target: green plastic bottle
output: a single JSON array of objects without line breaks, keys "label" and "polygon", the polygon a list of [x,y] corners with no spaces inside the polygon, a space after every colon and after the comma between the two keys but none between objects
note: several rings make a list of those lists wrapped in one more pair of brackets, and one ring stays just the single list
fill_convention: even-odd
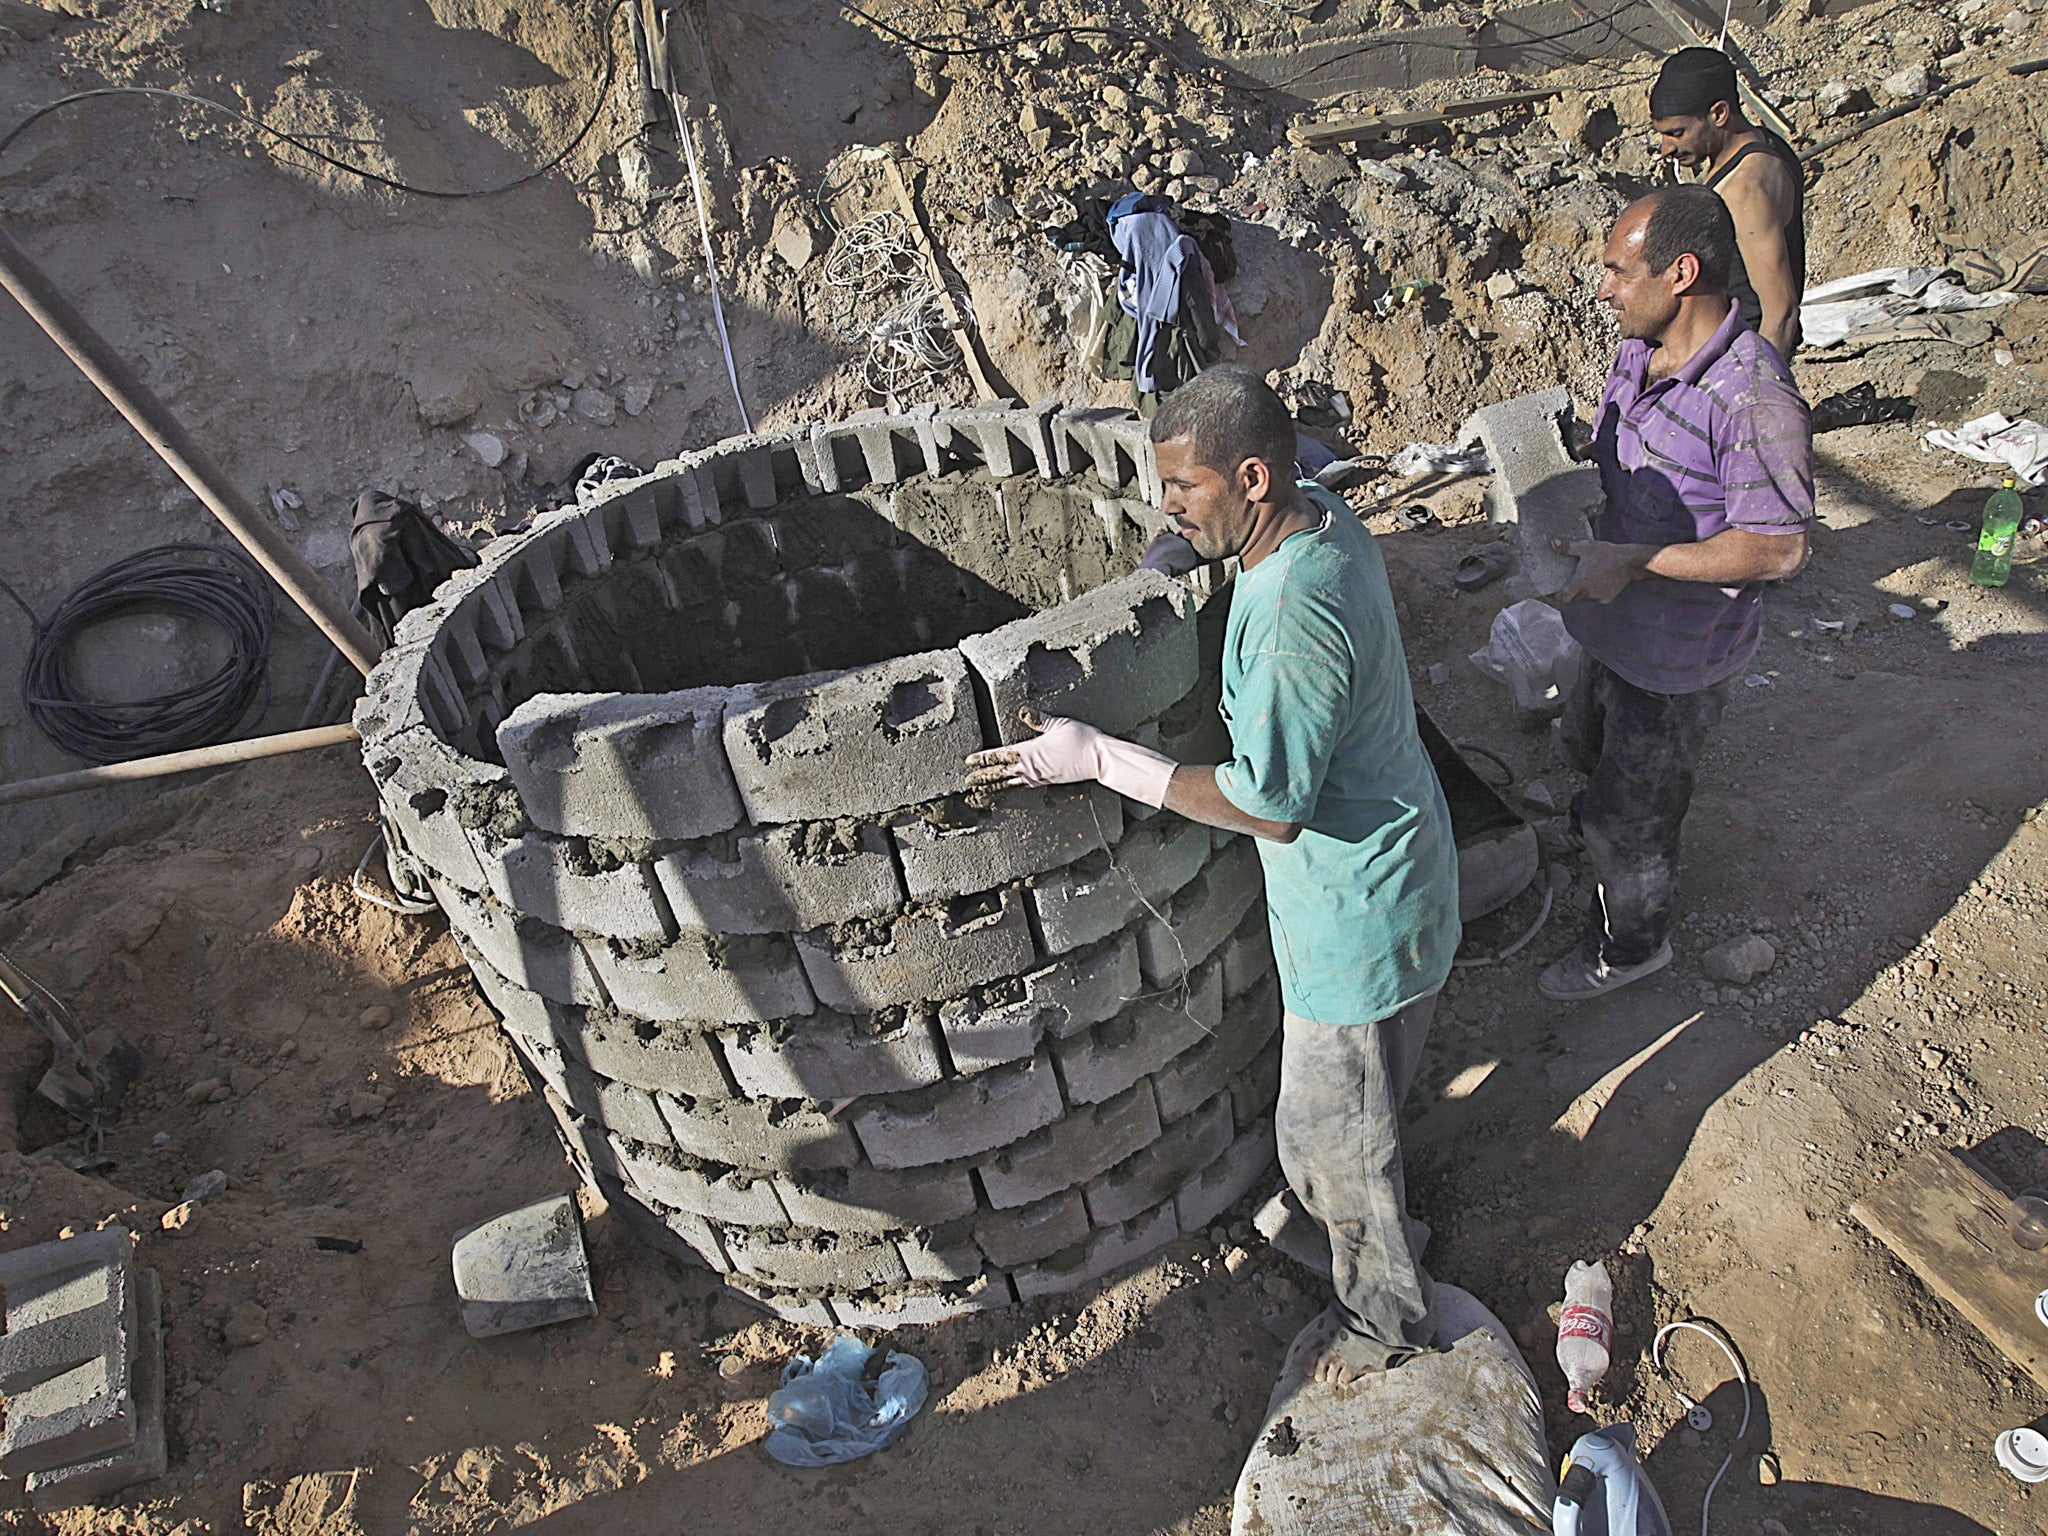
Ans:
[{"label": "green plastic bottle", "polygon": [[1998,587],[2006,584],[2010,572],[2016,533],[2023,514],[2022,502],[2016,491],[2014,478],[2008,475],[2000,488],[1986,502],[1978,546],[1971,569],[1971,581],[1979,586]]}]

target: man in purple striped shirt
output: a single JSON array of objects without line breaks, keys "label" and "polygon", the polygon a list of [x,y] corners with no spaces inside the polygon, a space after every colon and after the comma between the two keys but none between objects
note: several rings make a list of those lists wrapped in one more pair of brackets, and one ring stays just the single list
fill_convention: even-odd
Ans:
[{"label": "man in purple striped shirt", "polygon": [[1667,966],[1680,834],[1705,740],[1722,713],[1727,681],[1746,667],[1761,641],[1763,583],[1793,576],[1804,566],[1814,503],[1809,411],[1777,349],[1745,325],[1727,290],[1737,237],[1726,205],[1705,187],[1681,186],[1654,191],[1626,208],[1606,241],[1600,298],[1616,312],[1623,340],[1600,403],[1593,454],[1607,498],[1592,539],[1559,546],[1580,562],[1560,601],[1566,626],[1587,653],[1563,719],[1564,745],[1589,780],[1571,815],[1598,879],[1598,898],[1583,943],[1541,975],[1540,992],[1563,1002],[1598,997]]}]

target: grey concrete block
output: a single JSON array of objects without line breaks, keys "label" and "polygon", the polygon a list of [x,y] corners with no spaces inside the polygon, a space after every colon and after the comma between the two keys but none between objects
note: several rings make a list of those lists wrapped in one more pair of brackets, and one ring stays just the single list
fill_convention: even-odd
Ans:
[{"label": "grey concrete block", "polygon": [[1211,963],[1195,973],[1184,996],[1178,990],[1133,1002],[1116,1018],[1052,1045],[1051,1049],[1071,1103],[1102,1103],[1169,1063],[1189,1048],[1212,1036],[1223,1020],[1221,966]]},{"label": "grey concrete block", "polygon": [[671,944],[650,954],[592,941],[588,957],[616,1009],[648,1020],[747,1023],[807,1014],[815,1007],[815,999],[790,941],[777,935],[709,935],[685,931]]},{"label": "grey concrete block", "polygon": [[1201,876],[1180,892],[1166,912],[1167,922],[1149,920],[1139,929],[1138,940],[1141,965],[1147,984],[1155,988],[1178,985],[1182,978],[1223,944],[1263,892],[1263,877],[1256,852],[1246,840],[1229,846],[1211,860]]},{"label": "grey concrete block", "polygon": [[826,1102],[871,1094],[906,1091],[937,1082],[948,1071],[933,1019],[927,1013],[910,1010],[881,1015],[849,1015],[823,1010],[804,1018],[736,1032],[723,1038],[724,1055],[742,1092],[753,1096]]},{"label": "grey concrete block", "polygon": [[977,985],[1030,968],[1037,958],[1023,901],[1015,891],[1002,891],[936,908],[919,908],[896,918],[847,922],[796,936],[794,944],[818,1001],[845,1013],[863,1013],[922,1000],[958,997]]},{"label": "grey concrete block", "polygon": [[10,1293],[28,1283],[93,1266],[127,1263],[133,1252],[132,1232],[116,1223],[101,1228],[0,1253],[0,1290]]},{"label": "grey concrete block", "polygon": [[960,440],[965,440],[992,476],[1005,477],[1035,472],[1050,480],[1057,473],[1050,424],[1053,413],[1050,409],[995,409],[967,408],[942,413],[937,424],[942,443],[950,449]]},{"label": "grey concrete block", "polygon": [[984,1273],[986,1266],[982,1251],[974,1242],[964,1237],[957,1240],[915,1236],[898,1240],[897,1247],[912,1281],[924,1283],[957,1283],[971,1280]]},{"label": "grey concrete block", "polygon": [[539,1200],[462,1229],[452,1239],[451,1264],[463,1324],[471,1337],[488,1337],[596,1315],[596,1307],[575,1196],[563,1195]]},{"label": "grey concrete block", "polygon": [[654,869],[678,925],[721,933],[789,932],[890,910],[904,902],[904,890],[885,829],[872,824],[846,820],[775,827],[668,853],[655,860]]},{"label": "grey concrete block", "polygon": [[1225,1152],[1232,1142],[1234,1131],[1228,1095],[1219,1095],[1193,1113],[1166,1126],[1158,1140],[1090,1182],[1084,1191],[1091,1224],[1101,1228],[1116,1225],[1175,1197],[1186,1182]]},{"label": "grey concrete block", "polygon": [[529,832],[503,845],[483,839],[484,863],[491,893],[504,905],[555,926],[631,941],[665,939],[673,931],[647,866],[631,862],[600,869],[581,843]]},{"label": "grey concrete block", "polygon": [[955,1069],[964,1075],[1032,1055],[1042,1040],[1059,1039],[1114,1016],[1143,990],[1134,936],[1126,933],[1090,950],[1064,955],[1049,965],[1017,978],[1009,978],[941,1005],[938,1018]]},{"label": "grey concrete block", "polygon": [[725,519],[774,507],[785,492],[799,494],[809,488],[792,436],[754,436],[730,438],[692,456],[700,471],[700,484],[708,482]]},{"label": "grey concrete block", "polygon": [[607,994],[589,953],[567,932],[529,917],[523,917],[489,899],[472,896],[432,876],[428,881],[452,928],[481,954],[488,964],[512,984],[560,1004],[603,1004]]},{"label": "grey concrete block", "polygon": [[1008,1267],[1040,1259],[1083,1241],[1091,1231],[1089,1217],[1081,1191],[1070,1189],[1047,1199],[1017,1209],[988,1213],[975,1223],[974,1236],[983,1253],[997,1265]]},{"label": "grey concrete block", "polygon": [[1269,920],[1263,901],[1249,909],[1221,950],[1225,997],[1237,997],[1274,971],[1274,957]]},{"label": "grey concrete block", "polygon": [[962,795],[939,801],[927,816],[895,823],[891,829],[910,901],[919,902],[991,890],[1023,877],[1070,864],[1093,851],[1107,849],[1123,835],[1122,798],[1093,784],[1004,791],[978,806]]},{"label": "grey concrete block", "polygon": [[1027,1062],[1001,1066],[965,1079],[951,1080],[889,1102],[857,1107],[852,1115],[861,1146],[874,1164],[888,1169],[946,1163],[983,1153],[1015,1141],[1060,1117],[1063,1106],[1051,1061],[1042,1054]]},{"label": "grey concrete block", "polygon": [[1234,1118],[1241,1129],[1269,1116],[1277,1100],[1280,1082],[1280,1052],[1275,1049],[1261,1051],[1247,1068],[1231,1081],[1230,1088]]},{"label": "grey concrete block", "polygon": [[1099,483],[1116,490],[1128,490],[1156,506],[1160,499],[1158,474],[1145,423],[1126,411],[1109,408],[1065,410],[1051,420],[1056,462],[1063,475],[1092,469]]},{"label": "grey concrete block", "polygon": [[597,1076],[572,1056],[564,1060],[561,1071],[567,1091],[563,1095],[574,1112],[620,1134],[654,1146],[666,1145],[668,1134],[666,1123],[651,1093],[628,1084]]},{"label": "grey concrete block", "polygon": [[603,1126],[578,1114],[557,1089],[537,1073],[530,1072],[529,1081],[553,1117],[564,1152],[581,1182],[587,1187],[599,1188],[604,1177],[617,1181],[621,1176],[621,1170],[611,1140]]},{"label": "grey concrete block", "polygon": [[[13,1477],[48,1470],[132,1448],[138,1433],[131,1379],[132,1352],[137,1323],[137,1297],[125,1257],[65,1270],[48,1270],[7,1283],[9,1335],[37,1333],[38,1338],[17,1338],[9,1366],[20,1385],[7,1391],[5,1432],[0,1432],[0,1471]],[[72,1312],[88,1312],[96,1326],[72,1327],[65,1317]]]},{"label": "grey concrete block", "polygon": [[1162,1120],[1170,1121],[1186,1115],[1231,1084],[1275,1038],[1280,1025],[1280,1000],[1277,982],[1269,977],[1243,996],[1226,1003],[1222,1022],[1214,1036],[1202,1041],[1153,1075],[1152,1086]]},{"label": "grey concrete block", "polygon": [[595,1073],[648,1092],[662,1090],[694,1097],[719,1098],[732,1096],[733,1089],[721,1062],[719,1049],[710,1037],[698,1031],[625,1018],[593,1009],[563,1019],[559,1035],[565,1045]]},{"label": "grey concrete block", "polygon": [[682,1162],[654,1147],[616,1138],[612,1142],[624,1182],[650,1200],[668,1208],[689,1212],[715,1222],[768,1227],[780,1226],[791,1220],[772,1180],[722,1170],[715,1172]]},{"label": "grey concrete block", "polygon": [[859,1291],[899,1285],[910,1277],[895,1245],[842,1237],[820,1238],[781,1238],[743,1229],[730,1229],[722,1234],[725,1250],[736,1271],[772,1285],[794,1288]]},{"label": "grey concrete block", "polygon": [[126,1350],[126,1321],[131,1305],[132,1272],[125,1261],[113,1261],[60,1271],[8,1286],[5,1333],[0,1335],[0,1393],[9,1398],[112,1350]]},{"label": "grey concrete block", "polygon": [[366,765],[377,783],[384,813],[410,852],[445,879],[471,892],[483,892],[490,887],[475,833],[464,821],[464,810],[474,815],[511,784],[504,770],[461,753],[424,727],[386,738],[365,752]]},{"label": "grey concrete block", "polygon": [[558,1046],[562,1031],[568,1023],[564,1007],[513,983],[503,976],[471,945],[458,941],[477,987],[508,1033]]},{"label": "grey concrete block", "polygon": [[1029,889],[1046,947],[1057,953],[1089,943],[1117,930],[1147,907],[1160,908],[1201,871],[1210,854],[1207,829],[1170,812],[1130,829],[1106,857],[1096,856],[1031,882]]},{"label": "grey concrete block", "polygon": [[1179,1231],[1173,1205],[1169,1202],[1120,1226],[1099,1231],[1078,1247],[1012,1272],[1012,1281],[1021,1300],[1070,1291],[1134,1262],[1176,1237]]},{"label": "grey concrete block", "polygon": [[652,1203],[644,1203],[616,1181],[601,1181],[600,1186],[609,1203],[609,1209],[638,1240],[682,1264],[711,1270],[721,1275],[730,1275],[732,1267],[723,1250],[717,1227],[691,1212],[671,1210]]},{"label": "grey concrete block", "polygon": [[775,1186],[791,1223],[828,1230],[879,1232],[934,1227],[972,1213],[977,1201],[969,1173],[959,1166],[892,1170],[858,1166],[779,1178]]},{"label": "grey concrete block", "polygon": [[136,1316],[130,1384],[137,1433],[131,1445],[45,1471],[30,1472],[24,1483],[30,1505],[45,1515],[87,1504],[95,1504],[132,1485],[162,1476],[167,1468],[167,1446],[164,1425],[165,1387],[161,1287],[158,1271],[152,1268],[135,1271]]},{"label": "grey concrete block", "polygon": [[991,1205],[1001,1210],[1023,1206],[1085,1182],[1158,1138],[1161,1127],[1149,1083],[1141,1083],[1106,1103],[1075,1106],[1062,1119],[1009,1146],[981,1165],[978,1176]]},{"label": "grey concrete block", "polygon": [[1199,659],[1194,596],[1186,586],[1156,572],[1142,570],[1102,586],[1060,606],[960,642],[960,651],[985,683],[994,707],[995,727],[1005,743],[1030,735],[1019,719],[1020,709],[1080,719],[1114,735],[1127,735],[1181,698],[1197,682]]},{"label": "grey concrete block", "polygon": [[724,720],[724,744],[748,817],[758,824],[804,822],[877,813],[961,790],[965,757],[983,746],[974,697],[959,652],[929,651],[838,672],[815,673],[732,689]]},{"label": "grey concrete block", "polygon": [[851,1167],[861,1158],[848,1126],[813,1108],[748,1100],[690,1101],[663,1094],[655,1096],[677,1147],[698,1160],[763,1173],[786,1173],[800,1170]]},{"label": "grey concrete block", "polygon": [[528,814],[537,826],[559,833],[626,838],[689,839],[724,831],[742,820],[742,804],[724,749],[722,734],[727,689],[707,688],[660,694],[539,694],[520,705],[496,730],[498,745]]},{"label": "grey concrete block", "polygon": [[1576,568],[1576,558],[1556,554],[1549,541],[1589,539],[1591,517],[1602,507],[1604,494],[1596,467],[1571,461],[1559,421],[1573,409],[1568,388],[1559,386],[1504,401],[1473,413],[1460,434],[1460,446],[1482,443],[1495,472],[1487,496],[1490,519],[1497,524],[1517,524],[1522,569],[1539,596],[1553,596],[1566,586]]},{"label": "grey concrete block", "polygon": [[784,1321],[826,1327],[834,1325],[834,1314],[824,1298],[804,1293],[778,1291],[748,1277],[734,1276],[727,1280],[726,1289],[735,1296]]},{"label": "grey concrete block", "polygon": [[1003,1276],[984,1276],[966,1285],[949,1290],[901,1291],[870,1297],[833,1297],[829,1308],[840,1327],[891,1329],[900,1327],[929,1325],[974,1312],[1009,1306],[1014,1299]]},{"label": "grey concrete block", "polygon": [[1181,1231],[1199,1232],[1257,1187],[1274,1168],[1278,1156],[1271,1119],[1259,1121],[1241,1132],[1222,1155],[1188,1182],[1178,1192],[1174,1200]]}]

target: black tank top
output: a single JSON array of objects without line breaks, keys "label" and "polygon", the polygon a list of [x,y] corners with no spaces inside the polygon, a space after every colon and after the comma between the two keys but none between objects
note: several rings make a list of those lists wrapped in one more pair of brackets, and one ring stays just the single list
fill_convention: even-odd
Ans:
[{"label": "black tank top", "polygon": [[[1779,136],[1768,128],[1757,128],[1762,137],[1742,145],[1731,158],[1702,184],[1714,189],[1751,153],[1764,153],[1781,159],[1792,173],[1796,194],[1795,207],[1783,233],[1795,283],[1795,295],[1804,292],[1806,243],[1803,214],[1803,169],[1794,150]],[[1737,302],[1745,322],[1752,330],[1761,329],[1761,306],[1738,247],[1731,270],[1728,292]]]}]

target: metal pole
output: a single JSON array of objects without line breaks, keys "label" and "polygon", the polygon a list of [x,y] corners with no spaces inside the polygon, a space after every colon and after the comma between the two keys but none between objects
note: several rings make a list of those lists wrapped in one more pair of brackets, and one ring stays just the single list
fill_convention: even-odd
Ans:
[{"label": "metal pole", "polygon": [[340,724],[224,743],[218,745],[103,765],[0,786],[0,806],[107,786],[116,783],[150,779],[205,768],[221,766],[358,741],[358,734],[352,725]]},{"label": "metal pole", "polygon": [[61,294],[22,249],[0,228],[0,283],[200,499],[360,672],[369,673],[381,649],[376,639],[329,589],[309,564],[244,498],[174,416]]}]

